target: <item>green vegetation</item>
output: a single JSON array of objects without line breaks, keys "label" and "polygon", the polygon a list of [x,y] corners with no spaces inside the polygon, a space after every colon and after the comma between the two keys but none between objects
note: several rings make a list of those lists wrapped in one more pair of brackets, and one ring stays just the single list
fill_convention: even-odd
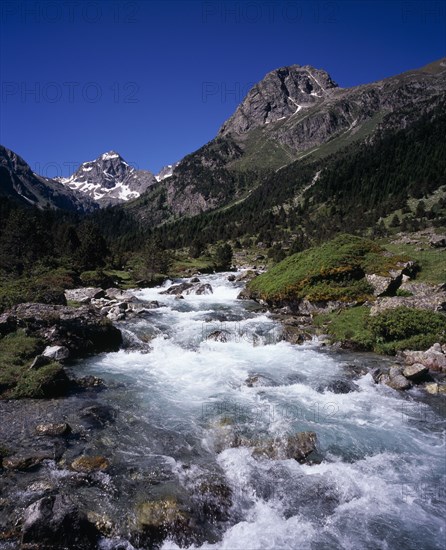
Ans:
[{"label": "green vegetation", "polygon": [[230,268],[232,263],[233,257],[233,251],[231,246],[227,243],[218,245],[215,251],[214,260],[214,264],[216,268],[222,270]]},{"label": "green vegetation", "polygon": [[442,343],[446,342],[446,316],[442,314],[434,312],[403,307],[385,311],[380,314],[369,319],[368,325],[375,339],[375,350],[382,353],[393,354],[398,350],[409,349],[415,349],[424,350],[431,346],[437,342]]},{"label": "green vegetation", "polygon": [[446,316],[439,313],[411,308],[402,307],[387,310],[375,316],[370,316],[370,308],[363,306],[359,306],[338,311],[327,314],[320,314],[315,317],[314,324],[320,329],[327,332],[334,341],[347,343],[356,349],[368,350],[391,355],[401,350],[409,349],[426,350],[437,342],[442,343],[446,342]]},{"label": "green vegetation", "polygon": [[286,258],[267,272],[254,279],[249,285],[249,289],[263,299],[275,302],[275,301],[306,298],[313,302],[330,300],[351,301],[364,301],[371,298],[372,290],[364,277],[366,272],[373,273],[387,272],[389,268],[394,267],[401,258],[384,256],[382,248],[372,241],[351,235],[342,234],[334,239],[318,247],[314,247]]},{"label": "green vegetation", "polygon": [[66,376],[60,364],[53,362],[34,370],[29,368],[35,356],[42,352],[44,345],[39,339],[27,336],[21,330],[0,339],[0,396],[11,398],[21,398],[26,397],[39,398],[57,395],[62,387],[66,387]]},{"label": "green vegetation", "polygon": [[420,269],[417,275],[417,281],[433,284],[440,284],[446,282],[446,269],[445,252],[441,249],[432,248],[426,243],[421,251],[418,247],[412,244],[394,243],[382,244],[389,252],[398,252],[403,253],[412,259],[416,261]]},{"label": "green vegetation", "polygon": [[375,344],[374,337],[368,325],[370,310],[367,306],[356,306],[358,307],[349,308],[326,314],[320,314],[314,317],[314,322],[315,326],[325,331],[332,337],[333,341],[340,342],[350,342],[355,349],[368,350],[372,350]]}]

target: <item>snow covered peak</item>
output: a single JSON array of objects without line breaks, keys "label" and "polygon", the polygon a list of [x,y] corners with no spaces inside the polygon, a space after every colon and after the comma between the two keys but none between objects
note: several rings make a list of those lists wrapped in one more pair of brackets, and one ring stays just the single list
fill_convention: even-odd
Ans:
[{"label": "snow covered peak", "polygon": [[88,161],[80,165],[74,174],[68,178],[58,178],[60,182],[70,188],[84,193],[102,205],[110,204],[127,201],[138,197],[157,181],[150,171],[138,170],[131,166],[115,151],[108,151],[92,161]]},{"label": "snow covered peak", "polygon": [[99,157],[100,159],[105,160],[117,159],[121,158],[119,154],[114,151],[110,151],[103,154]]}]

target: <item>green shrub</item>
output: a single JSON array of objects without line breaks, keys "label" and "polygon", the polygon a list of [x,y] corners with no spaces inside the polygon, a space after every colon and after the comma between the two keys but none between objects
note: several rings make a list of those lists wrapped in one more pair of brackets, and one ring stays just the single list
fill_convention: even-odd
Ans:
[{"label": "green shrub", "polygon": [[102,269],[91,271],[87,271],[83,272],[80,276],[81,281],[83,286],[90,287],[100,287],[106,289],[114,286],[114,279],[110,276],[105,273]]},{"label": "green shrub", "polygon": [[370,318],[368,325],[376,341],[376,346],[377,351],[388,353],[394,353],[399,350],[406,349],[416,349],[423,350],[428,348],[436,342],[444,343],[446,340],[446,316],[440,313],[412,308],[400,307],[399,308],[387,310],[374,317]]},{"label": "green shrub", "polygon": [[274,301],[307,298],[313,301],[339,300],[344,301],[364,301],[372,297],[373,290],[364,278],[365,273],[385,273],[402,259],[396,256],[385,256],[382,248],[372,241],[351,235],[344,234],[318,247],[315,247],[293,255],[282,261],[267,272],[254,279],[249,285],[249,289],[263,299]]}]

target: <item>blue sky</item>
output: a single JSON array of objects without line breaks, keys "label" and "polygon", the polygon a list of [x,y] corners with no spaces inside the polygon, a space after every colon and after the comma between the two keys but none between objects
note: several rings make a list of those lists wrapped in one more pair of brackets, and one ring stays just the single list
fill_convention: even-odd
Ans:
[{"label": "blue sky", "polygon": [[273,68],[293,64],[307,64],[326,69],[338,84],[345,87],[368,82],[421,66],[446,55],[446,4],[441,1],[384,0],[294,1],[269,0],[209,1],[101,1],[97,0],[16,1],[3,0],[0,7],[0,68],[1,72],[0,143],[21,154],[34,170],[48,176],[68,175],[76,165],[113,148],[137,167],[157,172],[163,165],[176,161],[213,138],[224,120],[230,116],[251,86]]}]

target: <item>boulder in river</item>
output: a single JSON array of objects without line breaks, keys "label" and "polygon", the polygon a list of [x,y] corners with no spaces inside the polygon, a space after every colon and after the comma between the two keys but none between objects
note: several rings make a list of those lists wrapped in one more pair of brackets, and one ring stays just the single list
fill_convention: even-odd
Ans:
[{"label": "boulder in river", "polygon": [[190,529],[188,515],[182,508],[176,499],[171,497],[167,497],[159,500],[145,502],[139,505],[137,512],[137,525],[140,536],[140,543],[142,542],[144,547],[153,547],[152,545],[158,544],[168,536],[178,542],[184,542],[187,538],[188,533]]},{"label": "boulder in river", "polygon": [[36,427],[36,431],[38,435],[51,436],[63,436],[67,435],[71,433],[71,427],[66,423],[47,423],[45,424],[38,424]]},{"label": "boulder in river", "polygon": [[379,383],[387,385],[393,389],[398,390],[405,390],[409,389],[412,385],[410,381],[402,374],[402,369],[397,366],[390,367],[389,374],[382,374],[379,379]]},{"label": "boulder in river", "polygon": [[315,432],[299,432],[292,435],[262,440],[257,443],[254,448],[253,456],[264,457],[272,459],[294,459],[300,462],[304,462],[307,457],[316,449],[316,445],[317,437]]},{"label": "boulder in river", "polygon": [[63,549],[90,550],[97,547],[99,533],[94,525],[88,521],[87,516],[76,507],[68,498],[59,495],[46,496],[34,503],[25,510],[24,521],[22,532],[22,550],[53,549]]},{"label": "boulder in river", "polygon": [[201,283],[185,282],[173,285],[166,290],[160,293],[163,294],[168,294],[178,296],[185,294],[187,295],[194,294],[199,295],[208,294],[212,294],[213,292],[212,286],[208,283],[201,284]]},{"label": "boulder in river", "polygon": [[442,394],[446,395],[446,384],[441,384],[434,382],[432,383],[425,384],[424,389],[430,394],[435,395]]},{"label": "boulder in river", "polygon": [[110,462],[105,457],[101,456],[81,456],[74,460],[71,464],[71,468],[76,471],[82,473],[89,473],[97,471],[107,471],[110,466]]},{"label": "boulder in river", "polygon": [[412,381],[419,381],[426,377],[426,376],[430,370],[424,365],[418,363],[414,363],[414,364],[406,366],[403,370],[403,375],[408,379]]},{"label": "boulder in river", "polygon": [[41,464],[43,460],[53,458],[52,454],[42,453],[38,453],[31,455],[14,455],[3,458],[2,464],[4,469],[11,470],[15,470],[24,471],[33,470]]},{"label": "boulder in river", "polygon": [[336,394],[345,394],[353,392],[359,389],[356,384],[349,380],[332,380],[327,385],[323,385],[319,386],[318,391],[322,392],[327,391]]},{"label": "boulder in river", "polygon": [[432,346],[432,347],[425,351],[404,351],[402,354],[406,365],[421,364],[433,371],[446,372],[446,356],[441,345],[437,343]]}]

